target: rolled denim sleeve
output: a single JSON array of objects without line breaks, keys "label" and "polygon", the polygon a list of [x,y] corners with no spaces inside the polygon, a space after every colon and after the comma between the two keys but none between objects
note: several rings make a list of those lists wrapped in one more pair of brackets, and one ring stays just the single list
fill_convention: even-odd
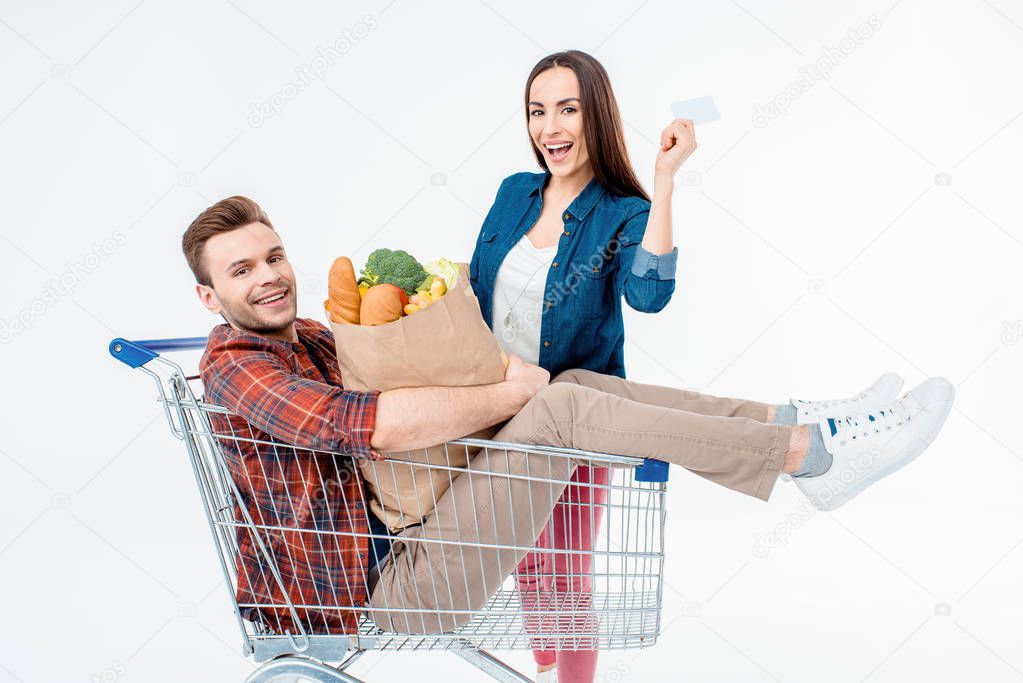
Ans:
[{"label": "rolled denim sleeve", "polygon": [[644,249],[641,245],[637,245],[635,255],[631,269],[632,275],[639,277],[654,277],[660,280],[674,280],[676,271],[678,250],[676,246],[671,252],[658,255]]},{"label": "rolled denim sleeve", "polygon": [[643,248],[640,244],[646,229],[649,212],[649,203],[643,202],[642,207],[630,215],[619,234],[620,240],[618,280],[619,290],[623,295],[627,304],[636,311],[652,313],[662,310],[670,300],[675,288],[675,276],[678,251],[675,247],[670,253],[654,254]]}]

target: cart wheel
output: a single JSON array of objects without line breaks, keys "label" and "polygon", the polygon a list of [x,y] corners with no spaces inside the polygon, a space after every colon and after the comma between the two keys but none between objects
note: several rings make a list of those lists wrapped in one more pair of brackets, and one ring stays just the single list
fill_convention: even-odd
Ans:
[{"label": "cart wheel", "polygon": [[329,666],[307,658],[291,655],[287,655],[265,663],[255,671],[247,678],[245,683],[362,683],[361,680]]}]

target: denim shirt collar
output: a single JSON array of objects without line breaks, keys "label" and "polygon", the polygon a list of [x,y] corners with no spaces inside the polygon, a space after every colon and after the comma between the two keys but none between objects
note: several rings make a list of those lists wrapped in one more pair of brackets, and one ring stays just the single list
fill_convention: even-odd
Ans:
[{"label": "denim shirt collar", "polygon": [[[565,211],[569,214],[580,221],[584,220],[588,214],[606,192],[594,176]],[[529,192],[530,196],[541,194],[543,189],[551,177],[550,171],[546,171],[543,175],[539,175],[534,186]]]}]

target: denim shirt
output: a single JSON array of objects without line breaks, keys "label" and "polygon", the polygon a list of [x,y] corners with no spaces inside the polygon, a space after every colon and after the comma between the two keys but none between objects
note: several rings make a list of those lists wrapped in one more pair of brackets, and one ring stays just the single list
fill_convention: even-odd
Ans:
[{"label": "denim shirt", "polygon": [[[554,375],[569,368],[581,368],[624,377],[624,329],[621,297],[635,310],[653,313],[661,310],[669,301],[674,290],[677,247],[669,254],[655,255],[640,246],[649,215],[650,203],[641,197],[624,197],[611,194],[593,178],[562,215],[564,226],[545,285],[541,319],[539,364]],[[500,266],[510,249],[532,228],[541,214],[543,189],[550,173],[518,173],[505,179],[482,226],[470,264],[470,279],[485,321],[491,328],[495,279]]]}]

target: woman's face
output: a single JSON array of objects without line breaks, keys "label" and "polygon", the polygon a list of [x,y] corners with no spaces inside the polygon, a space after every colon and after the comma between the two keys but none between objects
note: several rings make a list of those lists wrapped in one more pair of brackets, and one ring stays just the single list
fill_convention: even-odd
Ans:
[{"label": "woman's face", "polygon": [[530,138],[543,155],[553,176],[570,176],[584,170],[589,171],[589,161],[583,133],[583,119],[580,107],[578,79],[572,70],[564,67],[553,67],[537,75],[530,86],[528,109]]}]

